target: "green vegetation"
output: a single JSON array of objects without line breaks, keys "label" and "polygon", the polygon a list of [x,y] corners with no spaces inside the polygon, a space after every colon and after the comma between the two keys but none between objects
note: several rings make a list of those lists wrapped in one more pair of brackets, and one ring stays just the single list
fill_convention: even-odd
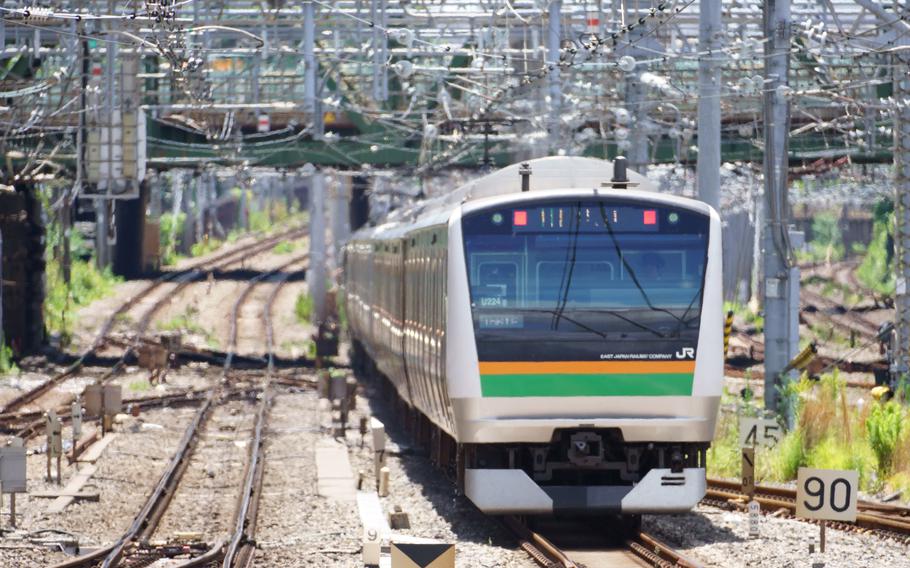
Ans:
[{"label": "green vegetation", "polygon": [[823,212],[815,215],[812,224],[812,240],[807,243],[806,250],[796,252],[798,260],[802,262],[818,262],[823,261],[828,263],[844,259],[845,249],[840,229],[838,225],[839,215],[833,212]]},{"label": "green vegetation", "polygon": [[881,295],[888,296],[893,295],[895,289],[893,247],[894,208],[892,201],[886,200],[877,204],[874,210],[873,238],[868,247],[866,255],[862,263],[857,270],[857,277],[864,286]]},{"label": "green vegetation", "polygon": [[13,374],[18,374],[20,371],[18,367],[13,360],[13,353],[11,347],[5,344],[0,345],[0,375]]},{"label": "green vegetation", "polygon": [[147,378],[132,380],[127,386],[127,390],[138,393],[141,392],[145,392],[151,390],[151,385]]},{"label": "green vegetation", "polygon": [[292,341],[288,340],[283,342],[280,346],[281,350],[288,353],[300,353],[311,359],[314,359],[316,355],[316,343],[312,340],[308,339],[304,341]]},{"label": "green vegetation", "polygon": [[342,334],[348,330],[348,321],[344,299],[344,295],[340,289],[335,293],[336,303],[336,310],[338,317],[339,324]]},{"label": "green vegetation", "polygon": [[157,323],[157,328],[161,331],[181,331],[186,332],[204,337],[206,342],[210,346],[218,347],[217,340],[213,335],[211,331],[203,327],[198,321],[199,309],[193,305],[188,305],[183,312],[176,315],[166,321]]},{"label": "green vegetation", "polygon": [[[51,230],[48,235],[46,276],[47,290],[45,301],[45,324],[50,332],[60,334],[63,345],[67,344],[71,336],[74,313],[81,308],[112,293],[114,288],[122,279],[113,275],[109,268],[99,272],[92,259],[83,260],[74,253],[71,262],[71,278],[69,287],[65,284],[61,261],[53,256],[53,250],[60,243],[57,231]],[[79,236],[74,231],[71,241],[71,250],[77,251],[84,246]]]},{"label": "green vegetation", "polygon": [[895,452],[901,440],[902,430],[903,412],[899,404],[893,401],[889,401],[883,404],[876,404],[872,406],[866,421],[867,438],[876,459],[879,475],[885,475],[891,469]]},{"label": "green vegetation", "polygon": [[161,262],[162,266],[174,265],[180,258],[176,251],[176,246],[182,234],[186,218],[186,214],[181,212],[175,215],[168,213],[161,215],[160,222],[160,238]]},{"label": "green vegetation", "polygon": [[206,235],[203,240],[191,246],[191,257],[197,257],[204,256],[213,252],[220,248],[224,244],[220,240],[212,238]]},{"label": "green vegetation", "polygon": [[734,313],[734,317],[748,325],[754,326],[758,332],[763,332],[764,317],[759,313],[755,312],[747,305],[731,302],[724,302],[724,312],[733,311]]},{"label": "green vegetation", "polygon": [[313,309],[313,298],[306,292],[302,292],[297,298],[295,304],[295,313],[298,321],[302,323],[310,323]]},{"label": "green vegetation", "polygon": [[[910,498],[910,429],[902,426],[910,417],[910,413],[899,401],[873,402],[851,407],[848,403],[844,380],[836,373],[823,375],[817,383],[805,377],[782,390],[783,406],[792,408],[795,427],[773,448],[758,448],[756,457],[757,481],[794,481],[800,466],[830,469],[853,469],[859,473],[861,488],[867,491],[903,490],[905,500]],[[708,475],[737,478],[740,474],[740,454],[738,444],[738,417],[753,415],[762,411],[754,402],[725,394],[723,405],[735,407],[735,411],[723,414],[719,419],[716,438],[708,454]]]},{"label": "green vegetation", "polygon": [[297,247],[296,243],[289,241],[283,241],[273,247],[272,252],[276,254],[289,254],[295,251]]}]

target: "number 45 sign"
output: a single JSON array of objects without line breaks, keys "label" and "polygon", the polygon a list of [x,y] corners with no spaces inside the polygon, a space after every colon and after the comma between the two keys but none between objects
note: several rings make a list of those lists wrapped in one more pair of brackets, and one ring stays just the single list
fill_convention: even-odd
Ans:
[{"label": "number 45 sign", "polygon": [[832,470],[800,468],[798,472],[797,489],[797,504],[796,513],[797,517],[822,520],[847,521],[852,522],[856,520],[858,476],[858,471]]},{"label": "number 45 sign", "polygon": [[740,447],[746,448],[760,446],[773,447],[779,442],[783,432],[781,427],[776,420],[767,418],[757,418],[741,417],[739,424],[739,437]]}]

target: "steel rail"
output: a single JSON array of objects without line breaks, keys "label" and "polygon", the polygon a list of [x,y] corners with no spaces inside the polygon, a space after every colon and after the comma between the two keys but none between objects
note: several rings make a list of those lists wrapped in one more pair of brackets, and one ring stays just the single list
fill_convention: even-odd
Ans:
[{"label": "steel rail", "polygon": [[564,552],[542,535],[530,529],[523,523],[515,517],[506,517],[504,521],[505,525],[518,539],[520,548],[530,555],[535,562],[547,568],[580,568]]},{"label": "steel rail", "polygon": [[[212,265],[216,266],[227,263],[237,257],[243,257],[260,252],[278,240],[306,232],[306,225],[289,230],[219,254],[214,257],[193,262],[190,266],[175,272],[161,275],[127,300],[105,321],[92,343],[81,353],[75,362],[61,372],[42,384],[17,396],[0,407],[0,415],[10,414],[21,407],[34,401],[75,373],[83,366],[84,362],[98,350],[106,339],[118,318],[130,310],[145,297],[167,282],[184,278],[193,273],[200,275],[213,270]],[[140,335],[145,332],[153,316],[165,303],[154,306],[140,324]],[[114,367],[122,366],[125,360],[132,352],[132,348],[128,348]],[[170,298],[172,294],[165,297]]]},{"label": "steel rail", "polygon": [[271,387],[275,365],[275,330],[272,319],[272,311],[279,293],[290,277],[290,273],[284,271],[297,263],[309,259],[309,254],[282,266],[282,272],[267,299],[262,311],[263,323],[265,330],[266,350],[268,354],[268,366],[266,372],[266,386],[256,418],[256,429],[248,461],[246,478],[233,534],[226,549],[222,566],[228,568],[235,566],[246,567],[251,565],[255,548],[253,544],[256,531],[256,525],[259,515],[259,500],[262,495],[262,481],[265,475],[265,445],[262,436],[262,430],[268,418],[268,410],[271,406]]},{"label": "steel rail", "polygon": [[[599,553],[604,555],[604,565],[610,562],[609,556],[613,556],[617,553],[631,554],[653,566],[664,568],[677,567],[690,568],[699,568],[701,564],[688,558],[659,539],[647,533],[639,531],[631,538],[625,541],[622,546],[605,545],[601,551],[596,548],[586,551],[586,556]],[[582,568],[586,565],[590,565],[590,559],[586,557],[585,564],[579,563],[571,558],[572,553],[563,550],[542,534],[528,527],[516,517],[507,517],[503,520],[507,528],[518,538],[520,547],[538,564],[546,568]],[[608,535],[592,535],[596,539],[606,539]],[[599,541],[594,544],[600,548]]]},{"label": "steel rail", "polygon": [[[276,283],[263,308],[263,313],[268,361],[266,376],[266,383],[257,415],[255,428],[246,467],[243,490],[240,495],[233,534],[228,542],[224,556],[222,566],[228,568],[235,566],[248,566],[252,559],[254,546],[252,544],[258,517],[258,509],[264,471],[264,444],[263,431],[267,422],[272,399],[271,381],[274,370],[274,331],[271,314],[277,294],[287,281],[290,275],[284,271],[294,265],[308,260],[309,255],[305,254],[290,261],[274,271],[282,273]],[[236,350],[236,327],[232,335],[232,352]],[[247,290],[252,290],[255,283]]]},{"label": "steel rail", "polygon": [[639,532],[635,540],[628,541],[627,545],[633,553],[655,566],[671,567],[676,566],[687,568],[699,568],[701,564],[687,557],[659,539],[648,533],[643,532]]},{"label": "steel rail", "polygon": [[[274,301],[280,288],[286,283],[291,274],[285,272],[287,268],[307,260],[309,255],[304,254],[251,280],[240,294],[232,307],[228,349],[222,373],[222,379],[227,379],[237,347],[239,315],[242,308],[256,287],[265,278],[281,273],[277,285],[268,298],[264,311],[264,317],[269,364],[267,368],[266,385],[263,390],[250,445],[250,452],[245,466],[243,487],[238,496],[238,504],[234,517],[234,530],[230,538],[217,543],[204,555],[176,564],[175,568],[186,568],[213,563],[221,559],[224,566],[247,566],[252,557],[253,549],[250,542],[255,531],[262,480],[264,473],[264,432],[272,397],[270,386],[273,369],[274,337],[271,316]],[[204,563],[200,560],[203,556],[207,558]]]},{"label": "steel rail", "polygon": [[[237,341],[237,323],[241,307],[257,284],[264,278],[282,269],[277,268],[253,278],[232,306],[231,315],[231,347],[222,370],[222,380],[218,388],[209,390],[200,408],[187,428],[175,453],[151,494],[129,528],[114,544],[99,551],[55,565],[54,568],[78,568],[92,566],[103,557],[101,568],[111,568],[119,565],[124,556],[125,547],[137,539],[146,540],[154,534],[159,522],[175,494],[183,474],[187,468],[198,441],[198,433],[210,415],[216,400],[224,396],[226,389],[226,380],[230,372]],[[262,423],[257,417],[257,436],[261,439]],[[266,405],[260,406],[260,414],[265,411]],[[297,258],[292,262],[301,262],[302,258]],[[263,397],[264,403],[267,397]]]},{"label": "steel rail", "polygon": [[[872,503],[867,501],[858,501],[858,511],[855,523],[841,522],[830,524],[835,528],[840,528],[845,530],[868,529],[888,538],[895,538],[904,542],[910,542],[910,511],[905,507]],[[756,493],[753,498],[761,505],[764,512],[770,512],[782,510],[792,515],[796,512],[796,490],[787,488],[774,488],[763,486],[756,486]],[[709,501],[714,500],[725,504],[734,503],[745,505],[746,495],[741,489],[740,484],[724,480],[709,479],[705,499]]]},{"label": "steel rail", "polygon": [[[199,263],[193,268],[167,276],[172,280],[180,280],[179,284],[168,294],[157,300],[144,314],[136,328],[137,338],[146,332],[156,314],[184,289],[207,273],[214,271],[217,267],[229,265],[244,260],[250,256],[273,247],[275,243],[290,237],[297,238],[305,234],[307,227],[298,227],[203,261]],[[2,414],[10,414],[11,410],[36,399],[76,372],[90,351],[85,354],[65,371],[12,401],[2,409]],[[93,353],[108,334],[113,323],[119,315],[126,312],[148,292],[164,283],[163,280],[147,287],[122,306],[107,321],[90,349]],[[136,346],[132,345],[125,349],[113,367],[99,379],[103,384],[119,373]],[[45,421],[40,417],[15,433],[19,437],[29,439],[40,431]]]},{"label": "steel rail", "polygon": [[164,472],[143,507],[134,519],[128,530],[114,544],[89,554],[55,564],[52,568],[80,568],[93,565],[99,560],[103,558],[102,567],[116,566],[122,556],[124,547],[142,530],[148,526],[148,521],[151,517],[160,500],[165,499],[167,495],[173,493],[174,484],[178,479],[181,464],[188,460],[191,447],[195,445],[197,431],[204,422],[208,415],[214,399],[214,391],[212,391],[202,404],[183,434],[177,449]]}]

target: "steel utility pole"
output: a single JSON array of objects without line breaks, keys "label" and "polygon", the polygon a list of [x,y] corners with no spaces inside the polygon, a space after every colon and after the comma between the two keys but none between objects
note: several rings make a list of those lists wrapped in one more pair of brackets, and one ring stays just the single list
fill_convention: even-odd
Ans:
[{"label": "steel utility pole", "polygon": [[[898,106],[894,126],[895,199],[896,217],[895,237],[896,267],[895,314],[895,342],[893,351],[891,372],[895,384],[906,377],[910,371],[910,293],[908,293],[908,280],[910,280],[910,57],[904,52],[899,52],[894,56],[893,75],[893,88],[895,101]],[[903,39],[902,44],[910,44],[910,40]],[[906,34],[907,29],[901,30]]]},{"label": "steel utility pole", "polygon": [[316,82],[317,74],[316,69],[315,46],[315,6],[313,1],[305,1],[303,4],[304,20],[303,40],[304,48],[304,111],[312,116],[316,109]]},{"label": "steel utility pole", "polygon": [[316,170],[310,177],[310,204],[309,219],[310,229],[309,242],[310,246],[309,267],[307,274],[307,284],[309,293],[313,301],[312,321],[317,326],[325,320],[327,314],[326,307],[326,270],[325,197],[325,186],[324,175]]},{"label": "steel utility pole", "polygon": [[547,64],[549,68],[548,83],[549,107],[549,122],[548,126],[549,140],[549,153],[554,155],[561,145],[561,121],[562,99],[560,68],[561,16],[562,0],[551,0],[549,5],[547,37]]},{"label": "steel utility pole", "polygon": [[388,39],[385,33],[386,17],[386,0],[371,0],[371,9],[370,18],[374,25],[372,26],[373,34],[372,42],[373,56],[373,97],[375,101],[384,101],[388,99],[388,75],[386,66],[388,47]]},{"label": "steel utility pole", "polygon": [[718,64],[720,41],[723,32],[721,20],[722,10],[720,1],[700,2],[699,11],[699,50],[700,54],[698,76],[699,97],[698,102],[698,142],[697,173],[698,195],[699,199],[719,210],[720,206],[721,125],[720,98],[720,68]]},{"label": "steel utility pole", "polygon": [[649,138],[646,130],[648,126],[647,112],[645,106],[647,102],[646,97],[645,86],[641,80],[642,73],[639,60],[646,56],[643,47],[654,47],[646,44],[647,40],[644,35],[642,26],[638,26],[628,34],[628,42],[621,54],[633,57],[636,61],[634,69],[625,72],[624,78],[625,84],[625,101],[632,118],[629,127],[629,148],[626,153],[629,169],[645,175],[649,159]]},{"label": "steel utility pole", "polygon": [[[781,374],[798,349],[799,270],[791,265],[790,245],[787,224],[789,217],[788,184],[788,142],[790,115],[788,82],[790,37],[790,0],[765,0],[764,8],[765,56],[765,78],[763,90],[764,156],[763,168],[765,189],[762,234],[764,281],[765,345],[764,364],[765,368],[764,387],[765,407],[770,410],[778,410],[780,400],[778,388],[789,380]],[[793,417],[788,408],[788,421]]]}]

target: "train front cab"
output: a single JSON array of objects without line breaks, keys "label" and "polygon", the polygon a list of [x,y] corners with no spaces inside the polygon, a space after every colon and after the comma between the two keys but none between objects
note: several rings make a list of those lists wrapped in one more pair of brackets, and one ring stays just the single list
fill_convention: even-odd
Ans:
[{"label": "train front cab", "polygon": [[566,190],[513,195],[466,204],[450,221],[450,241],[464,246],[450,247],[447,380],[455,415],[457,439],[464,449],[463,483],[466,495],[484,512],[505,514],[682,512],[691,509],[705,493],[705,454],[712,438],[723,378],[720,223],[717,214],[706,205],[689,200],[646,193]]}]

